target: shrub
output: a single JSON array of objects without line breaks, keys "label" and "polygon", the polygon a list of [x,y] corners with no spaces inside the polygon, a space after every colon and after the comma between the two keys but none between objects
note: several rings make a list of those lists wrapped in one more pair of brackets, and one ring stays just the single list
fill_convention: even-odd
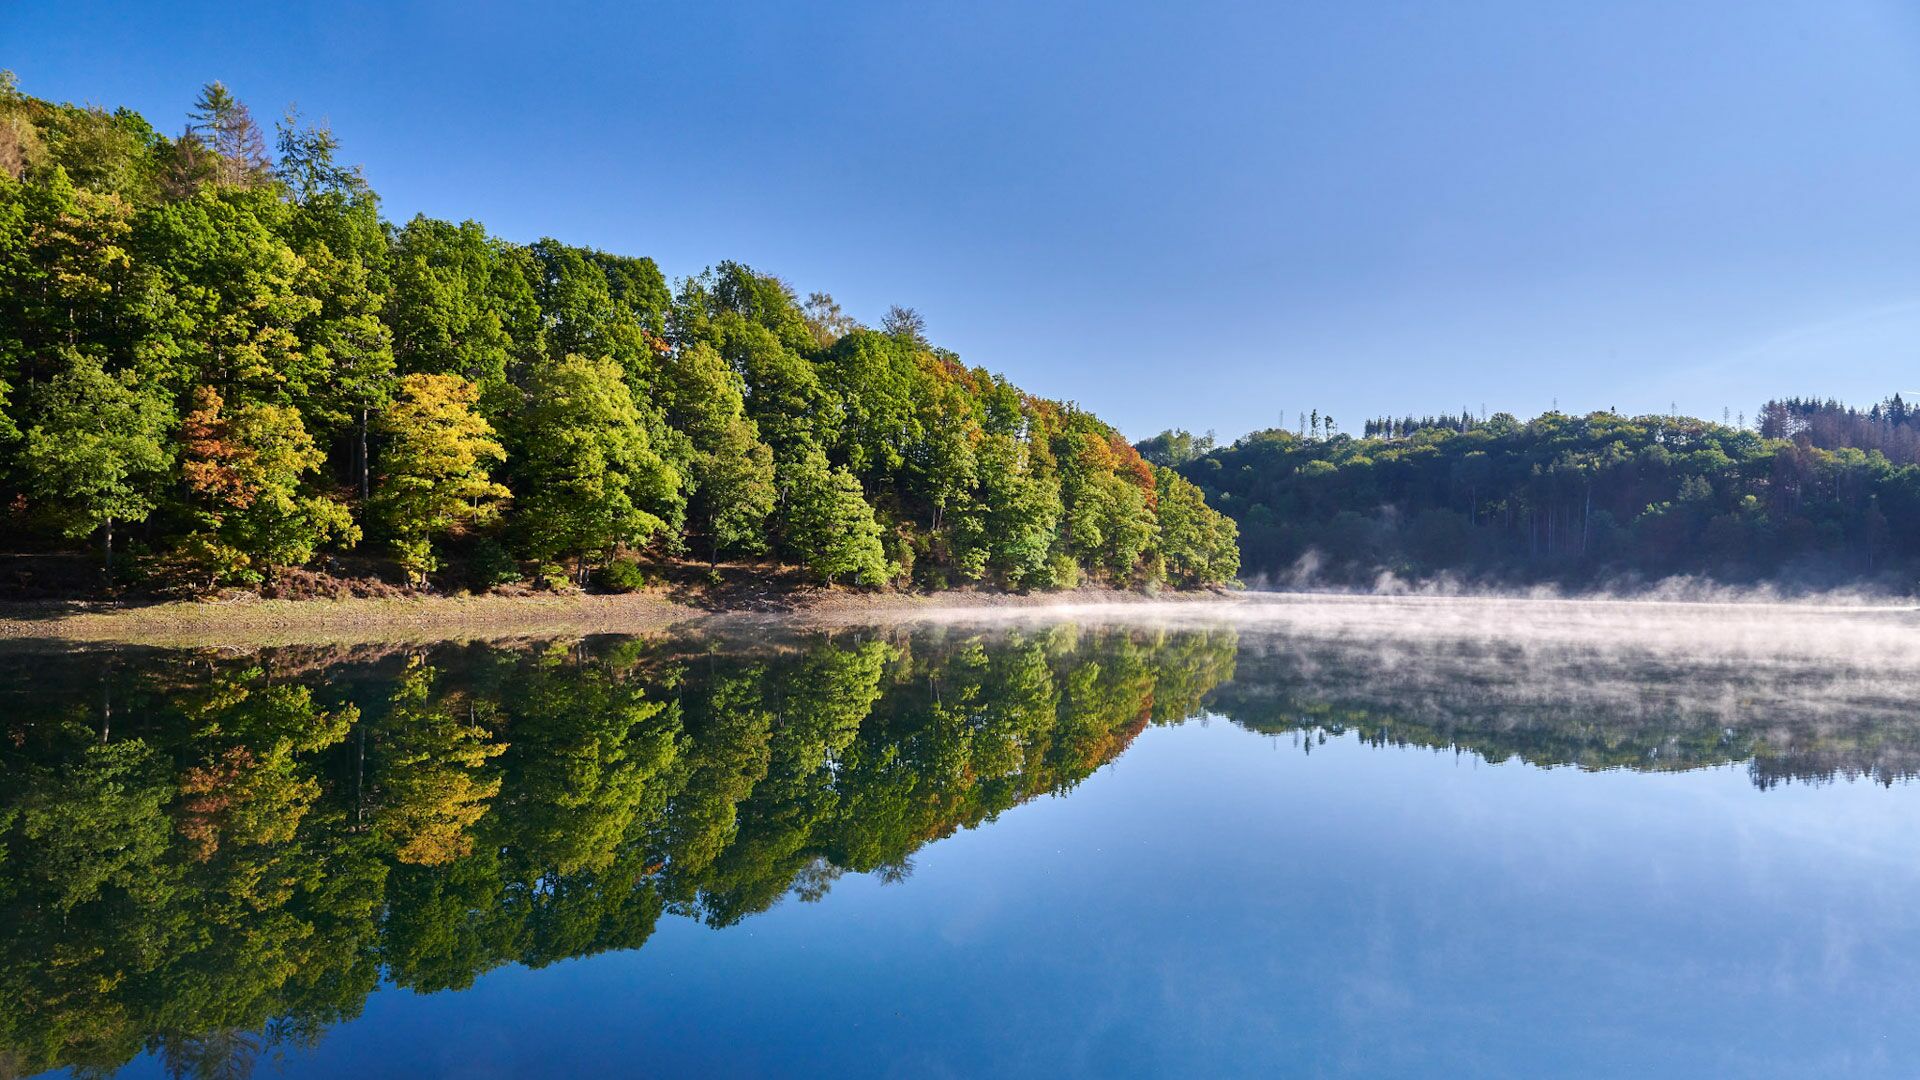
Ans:
[{"label": "shrub", "polygon": [[1043,588],[1061,590],[1072,590],[1080,585],[1081,575],[1080,568],[1072,557],[1063,553],[1057,553],[1049,558],[1046,573],[1035,583]]},{"label": "shrub", "polygon": [[612,592],[625,593],[636,591],[644,587],[646,583],[645,575],[637,562],[630,559],[617,558],[600,567],[595,573],[595,581],[602,588]]}]

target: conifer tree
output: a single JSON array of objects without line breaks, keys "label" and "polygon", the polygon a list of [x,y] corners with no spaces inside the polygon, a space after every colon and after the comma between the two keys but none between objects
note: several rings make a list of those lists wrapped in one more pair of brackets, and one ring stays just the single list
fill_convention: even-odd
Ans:
[{"label": "conifer tree", "polygon": [[267,156],[265,137],[247,106],[233,95],[219,80],[204,85],[190,113],[188,132],[216,156],[215,178],[221,183],[238,186],[251,186],[265,181],[270,176],[271,164]]}]

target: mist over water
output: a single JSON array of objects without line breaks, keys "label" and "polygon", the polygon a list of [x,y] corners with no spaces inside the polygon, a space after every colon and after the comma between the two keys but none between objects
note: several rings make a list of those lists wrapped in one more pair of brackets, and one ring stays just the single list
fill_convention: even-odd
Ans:
[{"label": "mist over water", "polygon": [[1161,603],[1069,603],[1039,608],[957,608],[922,621],[958,625],[1038,624],[1068,620],[1096,624],[1171,627],[1229,626],[1262,635],[1314,641],[1333,640],[1390,651],[1410,642],[1460,646],[1505,644],[1528,656],[1580,653],[1596,656],[1662,658],[1675,663],[1713,659],[1794,665],[1837,664],[1849,667],[1920,669],[1920,606],[1834,593],[1785,602],[1747,594],[1710,599],[1693,598],[1526,595],[1367,594],[1246,591],[1224,596],[1219,603],[1175,600]]},{"label": "mist over water", "polygon": [[[802,1058],[838,1074],[883,1074],[904,1060],[936,1073],[1272,1072],[1276,1046],[1318,1071],[1441,1072],[1470,1059],[1492,1074],[1820,1070],[1902,1075],[1920,1048],[1905,1032],[1920,986],[1863,951],[1920,947],[1920,847],[1908,823],[1920,806],[1920,613],[1891,605],[1251,593],[1224,600],[948,610],[914,623],[808,629],[789,623],[718,623],[700,632],[519,642],[15,654],[0,680],[0,1000],[0,1062],[12,1071],[236,1076],[272,1060],[289,1075],[447,1075],[478,1066],[486,1040],[511,1031],[518,1071],[606,1072],[640,1059],[670,1071],[766,1072]],[[1753,980],[1754,948],[1768,949],[1771,982]]]},{"label": "mist over water", "polygon": [[1245,574],[1246,585],[1254,593],[1299,593],[1342,596],[1431,597],[1778,604],[1801,603],[1829,606],[1914,606],[1913,582],[1901,587],[1891,579],[1864,582],[1856,577],[1784,572],[1759,581],[1733,582],[1690,573],[1651,577],[1635,574],[1612,574],[1578,585],[1547,581],[1519,583],[1496,576],[1470,574],[1448,570],[1413,577],[1382,566],[1368,571],[1328,574],[1329,560],[1318,549],[1310,549],[1283,571]]},{"label": "mist over water", "polygon": [[1822,780],[1844,775],[1906,780],[1920,768],[1920,716],[1912,696],[1920,681],[1920,608],[1833,595],[1783,603],[1750,596],[1721,601],[1522,596],[1362,595],[1248,592],[1226,603],[1068,605],[1039,612],[952,613],[956,625],[1037,624],[1067,617],[1091,625],[1153,626],[1169,633],[1230,626],[1237,635],[1235,678],[1207,698],[1210,710],[1259,730],[1364,727],[1388,741],[1408,740],[1499,757],[1518,755],[1537,764],[1671,769],[1752,761],[1757,777]]}]

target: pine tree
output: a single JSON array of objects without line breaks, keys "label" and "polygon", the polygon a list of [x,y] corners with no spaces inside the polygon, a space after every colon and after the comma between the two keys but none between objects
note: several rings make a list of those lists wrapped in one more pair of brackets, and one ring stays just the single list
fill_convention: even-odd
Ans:
[{"label": "pine tree", "polygon": [[215,173],[218,182],[236,186],[253,186],[263,182],[271,175],[271,165],[267,156],[265,138],[246,105],[231,94],[224,84],[217,80],[204,86],[189,116],[188,133],[218,157]]}]

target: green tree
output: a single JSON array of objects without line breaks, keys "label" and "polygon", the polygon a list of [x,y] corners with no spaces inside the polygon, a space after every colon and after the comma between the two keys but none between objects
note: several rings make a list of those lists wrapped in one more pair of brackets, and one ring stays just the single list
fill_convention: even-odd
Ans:
[{"label": "green tree", "polygon": [[857,331],[842,338],[819,365],[820,376],[842,404],[841,442],[846,461],[857,476],[894,477],[905,464],[905,453],[924,439],[916,398],[924,394],[927,379],[917,363],[915,339],[892,337],[872,332]]},{"label": "green tree", "polygon": [[381,315],[391,329],[396,367],[401,373],[456,374],[480,385],[483,411],[498,424],[507,405],[507,387],[516,367],[530,358],[539,345],[539,312],[523,251],[488,238],[482,226],[470,221],[457,225],[420,216],[396,231],[389,261],[391,288]]},{"label": "green tree", "polygon": [[161,299],[156,303],[154,356],[169,366],[171,380],[183,395],[196,382],[214,387],[234,406],[255,402],[295,407],[303,415],[312,415],[326,393],[332,365],[325,351],[316,353],[300,335],[325,306],[312,291],[316,281],[288,238],[296,210],[269,188],[214,187],[180,201],[163,204],[139,216],[131,243],[136,258],[152,269]]},{"label": "green tree", "polygon": [[979,488],[972,505],[961,515],[956,548],[957,562],[970,577],[978,578],[989,566],[1002,570],[1011,588],[1046,583],[1048,560],[1062,514],[1058,482],[1033,473],[1027,448],[1008,435],[995,435],[984,438],[978,453]]},{"label": "green tree", "polygon": [[689,466],[693,518],[705,527],[710,565],[721,550],[756,551],[765,550],[765,520],[774,507],[776,492],[771,450],[759,440],[756,425],[747,416],[739,376],[703,341],[675,351],[664,360],[660,385],[668,419],[692,444]]},{"label": "green tree", "polygon": [[120,195],[95,192],[76,186],[57,164],[42,180],[22,184],[0,177],[0,383],[8,383],[18,396],[69,369],[74,352],[88,353],[110,370],[151,370],[145,360],[151,321],[150,274],[128,248],[134,229],[135,208]]},{"label": "green tree", "polygon": [[214,389],[202,386],[195,393],[193,410],[182,423],[183,474],[199,528],[187,541],[188,553],[217,580],[255,581],[280,566],[299,566],[310,560],[318,547],[333,542],[351,545],[359,539],[359,530],[345,506],[330,497],[310,491],[306,481],[326,460],[291,406],[249,403],[230,409]]},{"label": "green tree", "polygon": [[1232,580],[1238,569],[1237,531],[1231,520],[1208,507],[1199,489],[1169,468],[1155,467],[1157,499],[1155,515],[1158,526],[1158,550],[1164,560],[1168,577],[1176,584],[1195,585]]},{"label": "green tree", "polygon": [[389,238],[378,214],[378,202],[358,170],[336,163],[337,140],[327,127],[302,127],[292,110],[278,129],[279,161],[275,171],[293,196],[296,209],[288,224],[292,245],[305,263],[304,291],[318,300],[310,315],[294,329],[314,361],[329,374],[313,401],[303,403],[303,412],[317,431],[353,432],[353,470],[363,502],[371,496],[371,463],[368,442],[373,414],[392,398],[395,367],[391,330],[380,318],[388,287]]},{"label": "green tree", "polygon": [[713,446],[696,457],[697,503],[708,535],[710,565],[721,551],[760,552],[767,548],[766,523],[776,504],[775,470],[770,449],[756,438],[752,421],[743,418],[725,427]]},{"label": "green tree", "polygon": [[190,114],[189,134],[206,146],[219,159],[215,175],[219,182],[232,185],[247,186],[263,183],[271,176],[271,164],[267,158],[265,137],[246,106],[218,80],[204,85]]},{"label": "green tree", "polygon": [[680,476],[656,453],[619,368],[610,360],[573,356],[537,367],[527,387],[525,403],[515,422],[514,487],[520,492],[518,525],[523,544],[531,556],[542,559],[571,558],[584,581],[587,556],[606,553],[619,545],[643,545],[664,530],[681,509]]},{"label": "green tree", "polygon": [[825,455],[816,449],[804,453],[797,461],[781,466],[779,480],[785,496],[782,516],[786,544],[811,571],[829,583],[840,577],[847,577],[870,588],[884,584],[892,574],[880,542],[880,529],[855,477],[843,467],[829,467]]},{"label": "green tree", "polygon": [[71,537],[101,533],[107,568],[111,574],[115,522],[142,522],[155,506],[157,487],[171,461],[166,435],[171,412],[150,384],[108,374],[95,359],[71,353],[68,367],[43,388],[24,440],[20,462],[29,490],[53,509],[63,531]]}]

